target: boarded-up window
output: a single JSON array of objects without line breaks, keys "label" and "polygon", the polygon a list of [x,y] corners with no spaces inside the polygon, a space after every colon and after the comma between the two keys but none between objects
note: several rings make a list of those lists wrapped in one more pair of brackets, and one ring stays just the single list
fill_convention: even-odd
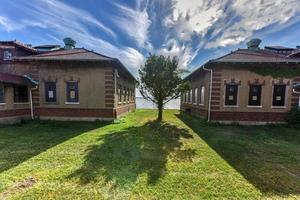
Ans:
[{"label": "boarded-up window", "polygon": [[260,106],[261,104],[261,98],[262,86],[260,85],[250,85],[249,90],[249,94],[248,105],[251,106]]},{"label": "boarded-up window", "polygon": [[122,102],[122,87],[123,86],[119,85],[118,90],[118,102]]},{"label": "boarded-up window", "polygon": [[198,102],[198,88],[194,88],[194,102],[193,103],[197,104]]},{"label": "boarded-up window", "polygon": [[199,101],[200,105],[204,105],[205,101],[204,103],[205,99],[205,88],[206,87],[202,86],[200,88],[200,103]]},{"label": "boarded-up window", "polygon": [[4,85],[2,84],[0,84],[0,103],[4,103],[5,102],[5,98]]},{"label": "boarded-up window", "polygon": [[67,83],[67,102],[74,103],[80,102],[79,101],[79,97],[78,92],[79,94],[78,87],[78,82],[72,81],[68,82]]},{"label": "boarded-up window", "polygon": [[14,86],[14,102],[17,103],[25,103],[29,101],[28,94],[28,88],[27,86],[23,86],[17,85],[18,86]]},{"label": "boarded-up window", "polygon": [[45,101],[48,102],[56,102],[56,82],[45,82]]},{"label": "boarded-up window", "polygon": [[275,106],[285,106],[285,99],[286,89],[286,85],[274,85],[273,92],[273,100],[272,105]]},{"label": "boarded-up window", "polygon": [[236,106],[237,104],[238,89],[238,85],[236,84],[228,84],[226,85],[225,98],[225,105],[228,106]]}]

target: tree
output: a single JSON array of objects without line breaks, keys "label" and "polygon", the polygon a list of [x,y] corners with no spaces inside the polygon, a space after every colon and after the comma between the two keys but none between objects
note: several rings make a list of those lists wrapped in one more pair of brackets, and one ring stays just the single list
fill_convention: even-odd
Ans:
[{"label": "tree", "polygon": [[152,102],[157,105],[158,111],[158,115],[157,120],[162,122],[162,116],[164,107],[166,103],[170,101],[179,97],[181,93],[187,89],[187,84],[184,83],[180,75],[186,71],[178,69],[178,59],[175,57],[172,58],[168,57],[154,55],[150,55],[147,59],[145,64],[139,71],[140,78],[139,85],[139,89],[143,97],[148,100]]}]

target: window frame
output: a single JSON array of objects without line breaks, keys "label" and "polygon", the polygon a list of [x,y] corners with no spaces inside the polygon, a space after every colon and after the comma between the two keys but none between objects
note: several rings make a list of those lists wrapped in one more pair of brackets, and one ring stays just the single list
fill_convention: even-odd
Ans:
[{"label": "window frame", "polygon": [[198,88],[196,88],[198,87],[194,88],[194,104],[198,104]]},{"label": "window frame", "polygon": [[122,88],[121,84],[119,84],[118,89],[118,103],[121,104],[122,102]]},{"label": "window frame", "polygon": [[[4,49],[3,52],[3,61],[11,61],[13,57],[12,52],[12,51],[8,49]],[[5,57],[8,55],[9,55],[9,58]]]},{"label": "window frame", "polygon": [[[239,84],[233,83],[227,83],[226,85],[225,83],[224,90],[224,107],[239,107]],[[236,104],[234,105],[227,105],[226,102],[227,90],[227,86],[235,86],[237,87],[236,100]]]},{"label": "window frame", "polygon": [[[57,82],[55,81],[47,81],[45,82],[44,83],[44,90],[45,94],[44,96],[45,100],[43,100],[47,103],[57,103]],[[53,84],[55,86],[55,90],[53,92],[54,98],[53,96],[54,100],[53,101],[49,101],[49,99],[52,99],[47,95],[49,95],[48,91],[51,91],[46,89],[48,89],[47,86],[49,84]]]},{"label": "window frame", "polygon": [[[288,88],[287,84],[273,84],[272,87],[272,93],[271,104],[271,108],[276,109],[283,109],[287,107],[287,102],[288,98],[287,91],[288,93]],[[283,106],[279,106],[273,105],[274,101],[274,92],[275,86],[285,86],[284,100],[284,104]]]},{"label": "window frame", "polygon": [[[66,100],[65,104],[80,104],[79,95],[79,82],[77,81],[67,81],[66,84]],[[76,100],[76,96],[77,97],[77,101],[75,101],[71,101],[71,97],[69,96],[71,91],[71,90],[68,89],[69,85],[70,84],[71,84],[71,83],[76,85],[74,87],[76,88],[77,86],[77,92],[76,89],[74,89],[75,93],[75,100]]]},{"label": "window frame", "polygon": [[[262,84],[249,84],[249,85],[248,89],[249,88],[248,92],[249,90],[248,95],[248,102],[247,107],[252,108],[262,108],[262,96],[263,98],[262,94],[263,86]],[[259,105],[250,105],[250,99],[251,91],[251,87],[256,87],[254,86],[259,86],[260,88],[260,95],[259,99],[260,97]]]}]

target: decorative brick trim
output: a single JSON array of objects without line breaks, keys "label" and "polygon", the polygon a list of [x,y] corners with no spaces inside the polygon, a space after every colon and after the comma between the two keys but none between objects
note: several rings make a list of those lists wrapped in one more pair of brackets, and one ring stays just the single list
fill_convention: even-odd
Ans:
[{"label": "decorative brick trim", "polygon": [[106,108],[113,108],[114,106],[114,83],[113,68],[110,68],[105,71],[105,104]]},{"label": "decorative brick trim", "polygon": [[35,114],[38,116],[43,117],[43,116],[50,117],[78,117],[76,118],[84,117],[103,118],[113,118],[114,116],[114,114],[113,109],[91,109],[71,108],[36,108]]},{"label": "decorative brick trim", "polygon": [[230,112],[216,111],[212,111],[211,114],[211,119],[217,121],[243,121],[262,122],[284,122],[285,120],[286,113],[274,112]]}]

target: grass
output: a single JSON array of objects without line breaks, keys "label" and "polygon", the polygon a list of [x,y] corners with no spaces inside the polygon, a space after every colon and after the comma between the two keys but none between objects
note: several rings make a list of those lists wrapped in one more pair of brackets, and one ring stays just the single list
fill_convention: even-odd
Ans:
[{"label": "grass", "polygon": [[179,111],[169,110],[164,113],[165,122],[161,124],[155,123],[156,112],[152,110],[139,110],[122,118],[119,122],[110,124],[104,123],[40,122],[32,122],[16,126],[11,126],[0,128],[0,199],[174,199],[278,199],[285,198],[295,199],[300,198],[300,137],[299,130],[286,128],[282,126],[245,127],[241,126],[221,126],[213,124],[208,124],[199,119],[179,113]]}]

